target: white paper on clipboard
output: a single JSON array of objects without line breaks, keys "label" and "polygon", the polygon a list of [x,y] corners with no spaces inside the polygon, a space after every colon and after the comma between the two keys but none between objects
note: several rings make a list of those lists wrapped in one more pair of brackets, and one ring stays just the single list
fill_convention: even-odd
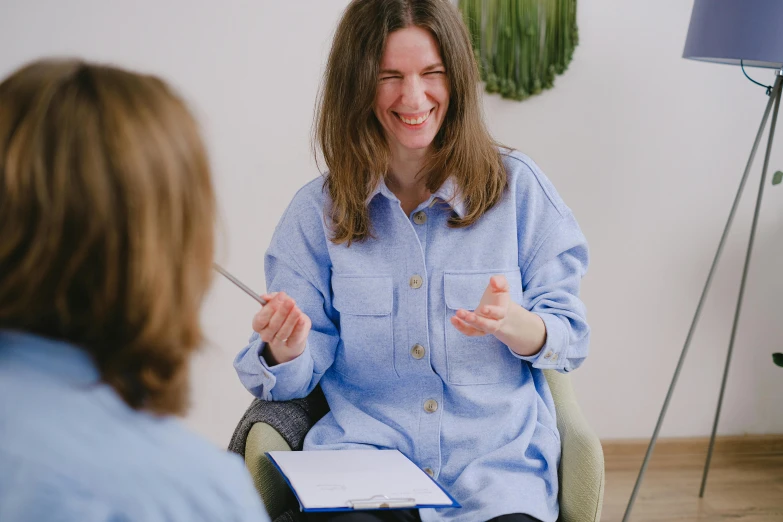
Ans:
[{"label": "white paper on clipboard", "polygon": [[266,453],[283,475],[295,493],[304,511],[330,511],[335,510],[440,507],[459,507],[458,503],[428,475],[397,450],[324,450],[320,451],[275,451]]}]

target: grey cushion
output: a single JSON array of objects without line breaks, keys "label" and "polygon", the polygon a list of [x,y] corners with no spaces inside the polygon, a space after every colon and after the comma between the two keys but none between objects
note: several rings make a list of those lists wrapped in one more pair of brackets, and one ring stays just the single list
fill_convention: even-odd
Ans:
[{"label": "grey cushion", "polygon": [[304,437],[312,426],[330,410],[319,385],[307,398],[281,402],[263,401],[259,399],[255,399],[248,408],[235,429],[228,447],[229,451],[234,452],[244,457],[247,438],[253,425],[257,423],[265,423],[273,427],[283,438],[291,449],[298,450],[302,449]]}]

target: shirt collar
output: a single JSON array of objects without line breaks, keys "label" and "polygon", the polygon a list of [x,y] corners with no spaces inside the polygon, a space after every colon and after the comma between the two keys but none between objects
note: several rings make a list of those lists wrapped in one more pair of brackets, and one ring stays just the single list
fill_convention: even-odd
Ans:
[{"label": "shirt collar", "polygon": [[[457,184],[454,178],[450,176],[441,185],[422,206],[426,207],[430,205],[437,199],[449,204],[454,212],[462,219],[466,212],[466,206]],[[399,200],[387,186],[384,179],[381,179],[374,189],[368,196],[365,202],[367,205],[376,195],[381,194],[389,200],[399,202]]]},{"label": "shirt collar", "polygon": [[54,379],[62,379],[72,383],[83,384],[95,383],[99,380],[100,374],[91,356],[83,349],[64,341],[56,340],[24,332],[8,330],[0,330],[0,358],[8,357],[21,363],[51,375]]}]

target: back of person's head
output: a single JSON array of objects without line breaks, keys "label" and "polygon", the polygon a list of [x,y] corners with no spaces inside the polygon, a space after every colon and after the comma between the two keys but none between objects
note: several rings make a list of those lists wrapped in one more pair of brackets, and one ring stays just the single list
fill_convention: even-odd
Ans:
[{"label": "back of person's head", "polygon": [[159,78],[73,60],[37,61],[24,67],[0,83],[0,328],[23,331],[73,343],[92,355],[104,381],[113,387],[130,407],[163,414],[183,412],[186,405],[189,357],[201,340],[199,307],[209,284],[213,249],[214,198],[207,157],[195,121],[182,100]]}]

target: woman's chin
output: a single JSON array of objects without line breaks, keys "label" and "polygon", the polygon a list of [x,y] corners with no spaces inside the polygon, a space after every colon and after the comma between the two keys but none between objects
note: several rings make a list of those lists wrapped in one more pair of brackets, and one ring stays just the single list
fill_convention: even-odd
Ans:
[{"label": "woman's chin", "polygon": [[414,139],[408,139],[398,140],[399,145],[403,149],[413,152],[421,151],[430,148],[434,140],[434,135],[429,137],[417,137]]}]

